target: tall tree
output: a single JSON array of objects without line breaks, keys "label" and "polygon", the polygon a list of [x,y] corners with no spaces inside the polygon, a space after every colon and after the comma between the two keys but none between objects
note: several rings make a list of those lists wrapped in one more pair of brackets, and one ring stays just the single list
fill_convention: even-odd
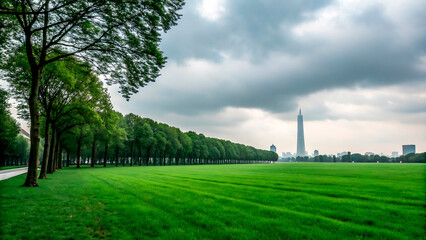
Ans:
[{"label": "tall tree", "polygon": [[157,1],[135,0],[107,0],[103,1],[93,0],[80,1],[76,0],[63,1],[57,0],[2,0],[0,4],[0,47],[7,57],[16,51],[16,45],[24,44],[27,58],[31,70],[30,91],[28,100],[31,123],[31,144],[30,157],[27,176],[24,186],[38,186],[37,177],[37,163],[39,155],[40,130],[38,100],[40,81],[44,68],[49,64],[71,56],[75,56],[90,62],[102,73],[107,77],[108,84],[116,83],[120,85],[122,95],[128,98],[140,88],[156,79],[165,63],[165,58],[159,49],[160,35],[161,30],[167,31],[176,23],[180,16],[177,12],[184,4],[183,0],[161,0]]},{"label": "tall tree", "polygon": [[114,157],[115,165],[118,166],[118,162],[119,154],[120,149],[124,148],[124,144],[127,139],[126,124],[126,122],[122,114],[118,112],[116,112],[118,119],[117,127],[112,131],[111,135],[112,143],[112,147],[114,150]]}]

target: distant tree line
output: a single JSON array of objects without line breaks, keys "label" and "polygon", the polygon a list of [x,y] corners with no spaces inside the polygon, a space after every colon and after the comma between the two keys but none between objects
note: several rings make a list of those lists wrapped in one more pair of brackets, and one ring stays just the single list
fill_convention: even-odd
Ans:
[{"label": "distant tree line", "polygon": [[101,123],[94,123],[77,127],[63,136],[61,149],[67,152],[66,165],[76,164],[79,168],[80,164],[101,165],[106,166],[110,164],[126,166],[140,165],[171,165],[204,164],[245,163],[275,161],[279,158],[276,153],[215,138],[206,137],[202,134],[198,134],[192,131],[183,132],[178,128],[133,114],[122,116],[119,112],[112,111],[107,118],[101,118]]},{"label": "distant tree line", "polygon": [[383,163],[401,163],[399,162],[408,163],[426,163],[426,152],[422,153],[402,155],[398,157],[392,158],[385,156],[381,156],[376,154],[370,155],[363,155],[356,153],[353,154],[349,153],[340,157],[336,157],[335,155],[329,156],[331,155],[321,155],[313,157],[309,157],[307,156],[303,157],[299,156],[295,158],[286,158],[279,160],[286,162],[294,161],[301,162],[347,162],[368,163],[374,163],[378,162]]}]

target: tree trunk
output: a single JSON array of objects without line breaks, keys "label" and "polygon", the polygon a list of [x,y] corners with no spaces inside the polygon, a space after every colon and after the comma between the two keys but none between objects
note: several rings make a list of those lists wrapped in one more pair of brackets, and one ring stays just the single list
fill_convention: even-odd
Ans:
[{"label": "tree trunk", "polygon": [[107,159],[108,147],[108,143],[106,140],[105,145],[104,159],[103,166],[106,167],[107,165],[106,166],[107,163]]},{"label": "tree trunk", "polygon": [[49,113],[47,113],[45,127],[45,142],[44,147],[42,164],[40,173],[39,178],[40,179],[46,179],[47,177],[47,169],[49,156],[50,140],[50,126]]},{"label": "tree trunk", "polygon": [[146,155],[146,166],[149,166],[149,160],[151,151],[151,147],[148,147]]},{"label": "tree trunk", "polygon": [[96,143],[96,139],[95,136],[92,143],[91,154],[91,167],[94,167],[95,165],[95,153]]},{"label": "tree trunk", "polygon": [[6,163],[5,159],[6,160],[4,153],[4,150],[0,149],[0,167],[4,167]]},{"label": "tree trunk", "polygon": [[67,157],[66,166],[69,167],[70,163],[70,152],[71,151],[67,150]]},{"label": "tree trunk", "polygon": [[[38,104],[38,100],[41,68],[38,67],[33,59],[29,59],[29,60],[32,71],[31,90],[29,100],[29,106],[31,123],[30,130],[30,140],[31,146],[29,159],[27,176],[24,184],[22,185],[25,187],[39,187],[37,179],[39,154],[40,132],[39,111]],[[27,37],[26,42],[26,48],[28,59],[32,54],[31,39]]]},{"label": "tree trunk", "polygon": [[62,169],[62,145],[60,143],[60,138],[58,134],[57,144],[58,146],[57,150],[58,149],[56,156],[57,156],[57,169]]},{"label": "tree trunk", "polygon": [[56,131],[52,125],[52,132],[49,155],[48,165],[47,172],[48,174],[52,174],[54,171],[54,159],[55,155],[56,141]]},{"label": "tree trunk", "polygon": [[130,166],[133,166],[133,141],[130,146],[131,153],[129,154],[131,155],[130,158]]},{"label": "tree trunk", "polygon": [[167,165],[166,164],[166,151],[165,149],[163,156],[163,166]]},{"label": "tree trunk", "polygon": [[80,168],[80,162],[81,158],[80,160],[81,150],[81,138],[79,138],[77,144],[77,166],[75,167]]},{"label": "tree trunk", "polygon": [[115,150],[115,165],[117,168],[118,164],[119,154],[119,150],[118,145]]}]

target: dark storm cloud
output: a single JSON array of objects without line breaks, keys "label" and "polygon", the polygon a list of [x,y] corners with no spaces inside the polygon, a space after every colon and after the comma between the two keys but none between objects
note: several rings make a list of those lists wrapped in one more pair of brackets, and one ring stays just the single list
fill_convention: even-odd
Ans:
[{"label": "dark storm cloud", "polygon": [[[183,12],[184,15],[178,26],[164,36],[162,47],[169,59],[169,63],[159,81],[136,98],[153,103],[149,111],[196,115],[204,112],[217,111],[227,107],[257,108],[275,113],[281,113],[296,109],[298,105],[296,99],[326,89],[362,87],[366,88],[384,86],[407,82],[424,82],[426,78],[425,66],[418,67],[420,60],[426,56],[426,30],[422,27],[426,19],[426,3],[411,4],[406,2],[401,12],[391,12],[384,4],[378,3],[359,9],[357,13],[343,14],[332,20],[322,21],[319,12],[330,5],[338,8],[333,12],[340,14],[339,3],[327,1],[240,1],[224,1],[224,13],[213,21],[202,17],[197,10],[197,2],[188,2]],[[204,62],[204,68],[197,65],[197,61]],[[422,108],[413,107],[409,109],[422,111]]]}]

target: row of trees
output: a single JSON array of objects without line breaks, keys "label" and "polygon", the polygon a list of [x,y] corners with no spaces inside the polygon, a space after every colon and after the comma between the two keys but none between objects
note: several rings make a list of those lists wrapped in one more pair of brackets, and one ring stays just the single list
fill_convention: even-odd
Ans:
[{"label": "row of trees", "polygon": [[[41,85],[39,101],[42,126],[42,134],[44,145],[39,178],[46,178],[46,174],[54,172],[64,164],[68,165],[75,164],[78,168],[82,164],[86,163],[91,165],[100,164],[104,166],[108,164],[123,165],[151,165],[240,163],[276,161],[278,157],[276,153],[230,142],[230,141],[212,138],[193,132],[183,132],[178,128],[133,114],[124,115],[113,110],[109,100],[109,96],[99,80],[95,77],[85,65],[75,61],[68,61],[50,65],[52,69],[46,69],[47,76]],[[19,87],[23,85],[15,80],[21,75],[22,66],[16,69],[12,84],[13,92],[18,99],[24,99],[25,90]],[[25,106],[25,101],[20,101],[18,105],[22,117],[29,118]],[[17,129],[16,123],[8,116],[14,124],[14,129]],[[51,78],[56,78],[61,81],[52,81]],[[63,160],[64,152],[65,153],[65,163]],[[16,136],[17,132],[10,134]],[[53,83],[60,83],[59,86]],[[50,82],[53,84],[44,84]]]},{"label": "row of trees", "polygon": [[[184,0],[160,0],[156,1],[136,0],[87,0],[83,1],[75,0],[64,1],[60,0],[1,0],[0,5],[0,65],[1,73],[11,84],[13,89],[17,88],[17,95],[25,104],[27,116],[30,121],[30,152],[27,177],[24,186],[33,187],[38,186],[37,177],[37,170],[40,150],[39,146],[41,133],[54,140],[45,140],[49,147],[44,149],[43,159],[45,163],[53,156],[57,156],[59,144],[55,144],[67,130],[82,124],[83,117],[86,122],[99,120],[89,118],[96,106],[73,106],[72,100],[86,95],[76,93],[60,99],[66,103],[57,109],[60,115],[51,115],[49,103],[40,101],[40,97],[45,100],[64,93],[54,89],[50,85],[62,87],[61,78],[78,79],[62,72],[61,64],[68,61],[79,62],[71,72],[77,75],[81,69],[84,78],[91,78],[84,87],[99,84],[94,75],[102,74],[109,84],[118,84],[122,95],[127,99],[148,83],[155,81],[166,60],[159,48],[162,31],[166,31],[176,24],[181,15],[177,13],[184,5]],[[92,75],[84,73],[84,63],[90,63],[89,70],[96,71]],[[42,171],[46,171],[51,168],[42,165]],[[70,112],[78,112],[75,118]],[[98,100],[85,99],[92,103]],[[58,70],[49,72],[49,68]],[[15,72],[19,68],[24,72]],[[44,120],[39,117],[44,113]],[[21,75],[15,77],[14,72]]]},{"label": "row of trees", "polygon": [[353,154],[349,153],[340,157],[324,155],[321,155],[313,157],[309,157],[305,156],[306,157],[287,158],[280,160],[287,162],[291,161],[304,162],[352,162],[367,163],[371,162],[390,163],[397,163],[401,162],[408,163],[426,163],[426,153],[421,153],[415,154],[413,153],[405,155],[400,156],[395,158],[391,158],[386,156],[381,156],[376,154],[372,155],[364,155],[356,153]]},{"label": "row of trees", "polygon": [[123,165],[158,165],[238,163],[276,161],[278,157],[276,153],[230,142],[230,141],[207,137],[202,134],[198,134],[194,132],[183,132],[178,128],[154,121],[148,118],[143,118],[134,114],[129,114],[123,117],[120,113],[112,111],[110,115],[99,124],[94,123],[78,127],[65,136],[63,147],[67,153],[66,164],[76,163],[78,168],[82,162],[92,165],[100,164],[104,166],[108,164]]},{"label": "row of trees", "polygon": [[[276,161],[279,156],[275,153],[219,139],[206,137],[202,134],[191,132],[184,133],[180,129],[133,114],[123,115],[113,109],[107,89],[103,87],[103,83],[94,75],[89,65],[70,56],[66,61],[52,63],[46,67],[42,76],[38,104],[41,126],[41,135],[44,139],[43,151],[41,155],[41,169],[39,177],[41,179],[61,168],[63,153],[66,153],[66,165],[75,164],[78,168],[82,164],[89,163],[92,167],[96,164],[135,165],[207,164],[224,163],[241,163],[267,161]],[[30,121],[28,109],[27,95],[29,86],[25,84],[28,77],[28,67],[25,60],[25,54],[18,52],[10,58],[8,74],[3,75],[10,85],[11,92],[18,101],[19,116]]]}]

